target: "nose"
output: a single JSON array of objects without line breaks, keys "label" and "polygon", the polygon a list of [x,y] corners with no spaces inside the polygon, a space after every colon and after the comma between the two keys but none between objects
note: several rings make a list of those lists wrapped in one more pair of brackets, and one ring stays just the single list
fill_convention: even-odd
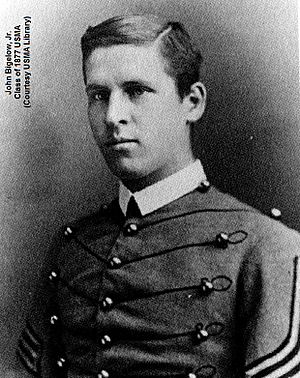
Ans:
[{"label": "nose", "polygon": [[115,93],[111,93],[107,110],[106,117],[106,122],[108,125],[115,126],[122,124],[127,124],[129,120],[129,105],[125,98],[121,92],[113,92]]}]

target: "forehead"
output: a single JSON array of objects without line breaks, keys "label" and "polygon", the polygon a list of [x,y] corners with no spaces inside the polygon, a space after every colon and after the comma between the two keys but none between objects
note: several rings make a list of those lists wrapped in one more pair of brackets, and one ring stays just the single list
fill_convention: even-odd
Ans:
[{"label": "forehead", "polygon": [[156,84],[163,82],[173,82],[173,80],[164,70],[164,61],[158,49],[157,45],[153,44],[146,46],[122,45],[116,45],[108,47],[100,47],[95,49],[87,59],[85,67],[87,80],[87,84],[95,82],[99,82],[103,83],[108,82],[108,84],[112,81],[116,82],[117,81],[137,80],[146,81]]}]

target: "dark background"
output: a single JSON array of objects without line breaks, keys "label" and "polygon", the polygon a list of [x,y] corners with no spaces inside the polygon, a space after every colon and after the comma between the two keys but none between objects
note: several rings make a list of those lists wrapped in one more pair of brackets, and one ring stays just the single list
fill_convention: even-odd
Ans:
[{"label": "dark background", "polygon": [[204,165],[209,179],[222,190],[230,193],[266,213],[273,207],[282,209],[284,223],[300,230],[300,183],[299,74],[297,28],[297,0],[178,0],[144,0],[37,1],[6,0],[1,22],[1,54],[5,32],[21,22],[22,16],[32,16],[32,108],[24,109],[17,101],[3,96],[4,86],[1,95],[4,105],[0,111],[1,136],[0,141],[0,213],[1,219],[0,242],[0,376],[10,378],[17,376],[13,373],[13,358],[16,341],[28,310],[39,270],[53,234],[63,223],[93,211],[116,194],[117,183],[107,170],[92,138],[86,115],[86,101],[81,71],[80,37],[89,24],[93,25],[113,15],[132,12],[152,12],[183,22],[202,51],[205,61],[202,77],[208,91],[208,105],[205,115],[195,130],[194,148]]}]

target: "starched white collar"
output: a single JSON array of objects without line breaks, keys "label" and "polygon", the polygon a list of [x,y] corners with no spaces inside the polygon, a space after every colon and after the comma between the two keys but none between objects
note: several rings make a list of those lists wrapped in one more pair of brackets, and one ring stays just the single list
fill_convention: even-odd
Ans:
[{"label": "starched white collar", "polygon": [[206,180],[206,176],[204,172],[203,167],[199,159],[196,159],[195,161],[179,171],[158,182],[155,183],[133,194],[122,182],[120,182],[119,193],[119,204],[124,216],[126,213],[127,207],[130,197],[134,197],[141,212],[142,216],[146,215],[162,207],[183,196],[196,189],[202,181]]}]

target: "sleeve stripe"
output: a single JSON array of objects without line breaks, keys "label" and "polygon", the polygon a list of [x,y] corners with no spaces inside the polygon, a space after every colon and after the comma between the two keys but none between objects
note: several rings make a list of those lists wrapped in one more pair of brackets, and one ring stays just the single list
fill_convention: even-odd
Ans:
[{"label": "sleeve stripe", "polygon": [[24,366],[28,372],[37,376],[40,370],[39,368],[42,350],[42,344],[39,339],[34,330],[28,323],[18,343],[17,354],[20,361]]},{"label": "sleeve stripe", "polygon": [[293,377],[295,378],[299,376],[300,368],[300,364],[297,365],[291,370],[286,374],[284,374],[284,375],[280,377],[282,378],[289,378]]},{"label": "sleeve stripe", "polygon": [[[300,271],[298,261],[298,257],[295,257],[294,262],[294,273],[291,312],[291,319],[289,332],[287,337],[283,344],[272,353],[268,355],[253,366],[253,364],[250,364],[246,373],[248,377],[263,378],[280,378],[282,377],[296,367],[300,362],[300,339],[299,335],[300,323]],[[293,375],[288,375],[288,377],[293,377]]]},{"label": "sleeve stripe", "polygon": [[38,373],[37,366],[36,364],[31,361],[21,348],[20,346],[17,351],[17,354],[20,360],[26,369],[31,373],[35,375]]},{"label": "sleeve stripe", "polygon": [[19,342],[19,348],[23,350],[24,352],[30,356],[27,357],[34,360],[38,358],[38,354],[36,350],[31,347],[26,341],[25,339],[21,339]]},{"label": "sleeve stripe", "polygon": [[24,332],[25,332],[28,337],[29,337],[33,344],[37,345],[38,347],[41,343],[38,336],[37,336],[35,331],[34,330],[30,325],[31,324],[27,324],[27,325]]},{"label": "sleeve stripe", "polygon": [[27,345],[29,349],[30,349],[34,350],[39,348],[40,346],[40,344],[34,342],[34,341],[31,337],[27,332],[24,332],[24,333],[21,338],[21,341]]}]

